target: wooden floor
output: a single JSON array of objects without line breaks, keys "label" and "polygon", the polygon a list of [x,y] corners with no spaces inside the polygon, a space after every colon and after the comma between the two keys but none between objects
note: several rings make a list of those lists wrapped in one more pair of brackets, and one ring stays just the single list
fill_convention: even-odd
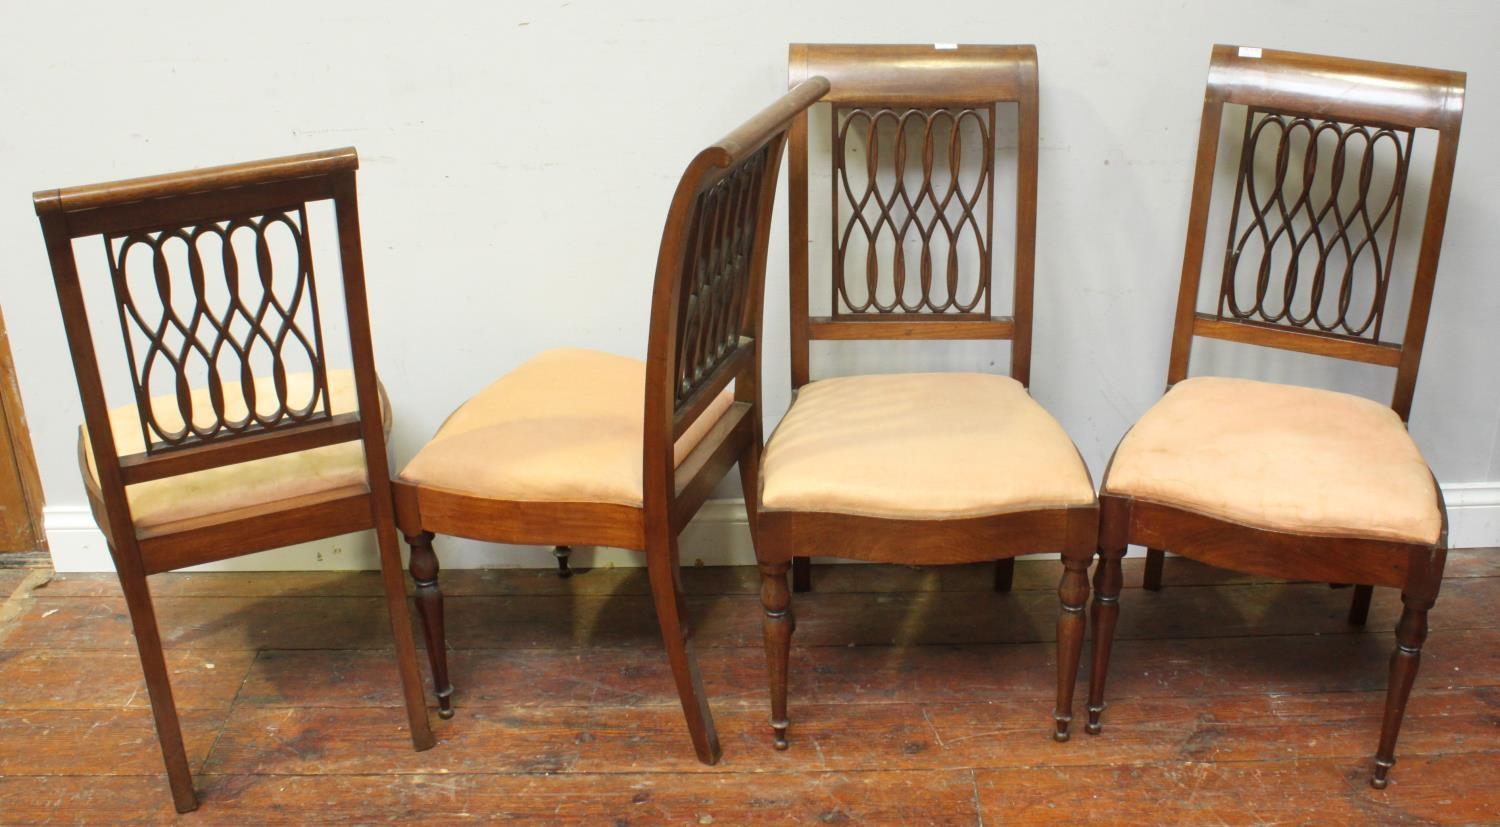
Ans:
[{"label": "wooden floor", "polygon": [[[1241,577],[1169,558],[1164,592],[1141,591],[1139,561],[1129,560],[1104,734],[1057,744],[1050,740],[1058,563],[1021,561],[1013,594],[993,595],[987,568],[819,567],[814,594],[795,596],[790,751],[770,749],[756,573],[747,567],[686,571],[700,661],[723,743],[724,761],[710,768],[695,762],[656,632],[644,569],[595,570],[564,581],[540,571],[444,572],[458,715],[435,724],[440,744],[424,754],[410,750],[377,579],[371,573],[167,575],[152,580],[202,806],[188,823],[520,820],[633,824],[1178,822],[1189,823],[1500,822],[1500,551],[1453,552],[1387,791],[1367,787],[1399,595],[1378,590],[1367,630],[1345,625],[1350,590]],[[0,684],[0,823],[171,821],[173,816],[124,604],[113,576],[0,570]]]}]

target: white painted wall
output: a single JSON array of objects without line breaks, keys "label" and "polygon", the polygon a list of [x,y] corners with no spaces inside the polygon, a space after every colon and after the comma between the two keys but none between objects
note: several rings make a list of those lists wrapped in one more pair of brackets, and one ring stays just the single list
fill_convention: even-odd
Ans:
[{"label": "white painted wall", "polygon": [[[4,249],[3,303],[56,537],[88,528],[74,456],[79,405],[29,192],[36,189],[352,144],[362,152],[361,195],[377,357],[396,402],[395,459],[405,461],[464,397],[542,348],[572,343],[643,356],[654,257],[670,191],[688,157],[783,90],[788,41],[1036,43],[1042,64],[1042,139],[1034,393],[1074,436],[1096,476],[1122,432],[1162,391],[1202,88],[1211,43],[1240,43],[1467,70],[1468,106],[1431,331],[1410,427],[1440,478],[1472,506],[1473,541],[1500,545],[1494,486],[1500,485],[1500,371],[1494,368],[1500,226],[1500,126],[1493,80],[1500,71],[1500,7],[1491,2],[1291,2],[951,2],[914,8],[910,3],[523,2],[398,4],[364,3],[10,3],[0,35],[0,249]],[[1294,357],[1274,359],[1204,351],[1198,369],[1319,383],[1384,398],[1390,374]],[[784,196],[772,241],[767,320],[767,414],[773,425],[788,401]],[[903,356],[900,348],[814,354],[824,373],[943,362],[954,367],[1004,366],[1004,350],[959,345],[947,353]],[[493,559],[485,549],[464,547],[464,561]]]}]

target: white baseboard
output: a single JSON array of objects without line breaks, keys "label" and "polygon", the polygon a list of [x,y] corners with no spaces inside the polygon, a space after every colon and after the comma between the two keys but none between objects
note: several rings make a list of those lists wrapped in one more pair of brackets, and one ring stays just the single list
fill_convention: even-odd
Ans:
[{"label": "white baseboard", "polygon": [[[377,568],[373,537],[367,531],[195,567],[203,571],[358,570]],[[753,565],[755,561],[743,502],[737,498],[709,500],[681,536],[681,552],[684,565]],[[109,551],[88,507],[81,506],[57,506],[44,509],[46,531],[55,569],[66,572],[113,572]],[[1500,546],[1500,482],[1450,484],[1443,486],[1449,516],[1449,544],[1451,548]],[[443,537],[439,553],[444,568],[552,568],[555,564],[550,548],[501,546]],[[644,556],[634,552],[605,548],[576,548],[571,562],[579,568],[644,565]]]},{"label": "white baseboard", "polygon": [[1450,548],[1471,548],[1500,546],[1500,483],[1493,482],[1447,484],[1441,487],[1448,513],[1448,544]]}]

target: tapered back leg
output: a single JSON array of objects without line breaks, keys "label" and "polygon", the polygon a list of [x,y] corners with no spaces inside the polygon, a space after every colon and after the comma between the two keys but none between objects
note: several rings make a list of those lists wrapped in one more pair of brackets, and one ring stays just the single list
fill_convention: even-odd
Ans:
[{"label": "tapered back leg", "polygon": [[156,729],[176,810],[180,813],[190,812],[198,806],[169,677],[155,614],[145,576],[133,567],[120,565],[120,556],[116,554],[116,563],[145,677]]},{"label": "tapered back leg", "polygon": [[647,549],[648,574],[658,619],[672,672],[696,754],[704,764],[716,764],[721,756],[721,748],[711,712],[691,644],[691,631],[681,590],[677,542],[673,537]]}]

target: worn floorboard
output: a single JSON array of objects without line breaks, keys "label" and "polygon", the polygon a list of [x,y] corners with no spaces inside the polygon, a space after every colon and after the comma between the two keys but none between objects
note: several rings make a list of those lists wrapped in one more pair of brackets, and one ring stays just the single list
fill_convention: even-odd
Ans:
[{"label": "worn floorboard", "polygon": [[[1399,595],[1380,589],[1365,628],[1345,623],[1350,590],[1239,575],[1172,558],[1160,594],[1139,590],[1140,562],[1129,560],[1103,734],[1056,745],[1049,737],[1055,660],[1056,562],[1022,561],[1011,594],[990,592],[988,567],[819,566],[815,593],[794,595],[790,750],[770,750],[756,573],[747,567],[685,571],[700,663],[724,747],[724,761],[708,768],[692,759],[641,569],[598,569],[561,581],[549,572],[492,570],[444,573],[457,717],[433,722],[440,744],[424,754],[409,749],[378,580],[370,573],[179,574],[151,580],[202,808],[181,820],[209,824],[505,820],[544,823],[852,824],[1145,823],[1500,823],[1500,642],[1500,551],[1452,552],[1388,791],[1375,792],[1365,783],[1377,733]],[[29,575],[0,597],[0,823],[174,822],[127,614],[112,575]],[[1087,657],[1075,712],[1083,711]]]}]

